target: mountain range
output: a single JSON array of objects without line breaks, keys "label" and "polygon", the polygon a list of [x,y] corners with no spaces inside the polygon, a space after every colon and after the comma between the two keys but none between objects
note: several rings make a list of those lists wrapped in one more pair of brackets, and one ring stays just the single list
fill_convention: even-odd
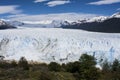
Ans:
[{"label": "mountain range", "polygon": [[95,17],[88,19],[79,20],[74,22],[64,21],[66,20],[61,20],[45,21],[34,21],[36,22],[32,21],[19,21],[15,20],[17,21],[2,19],[0,21],[0,29],[16,28],[22,28],[20,27],[25,28],[56,28],[71,29],[79,29],[88,31],[99,32],[114,33],[120,33],[120,12],[118,12],[116,13],[111,16],[101,16]]},{"label": "mountain range", "polygon": [[120,33],[120,13],[116,13],[116,14],[111,15],[113,16],[107,17],[103,17],[103,16],[90,19],[91,20],[85,20],[82,22],[75,23],[77,22],[75,22],[69,25],[63,25],[62,28],[73,29],[80,29],[89,31],[98,32],[114,33]]}]

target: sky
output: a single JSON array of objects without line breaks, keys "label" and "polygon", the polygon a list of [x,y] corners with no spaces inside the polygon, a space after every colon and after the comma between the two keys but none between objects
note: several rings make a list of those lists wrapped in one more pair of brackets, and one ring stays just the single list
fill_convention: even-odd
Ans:
[{"label": "sky", "polygon": [[0,0],[0,18],[7,18],[16,19],[20,19],[21,17],[25,19],[25,17],[30,19],[39,17],[39,18],[43,19],[41,18],[46,18],[50,17],[50,19],[54,17],[55,18],[59,17],[59,16],[63,18],[67,16],[67,17],[69,16],[79,18],[83,17],[81,18],[91,17],[99,15],[103,15],[107,16],[111,15],[116,12],[120,12],[120,0]]}]

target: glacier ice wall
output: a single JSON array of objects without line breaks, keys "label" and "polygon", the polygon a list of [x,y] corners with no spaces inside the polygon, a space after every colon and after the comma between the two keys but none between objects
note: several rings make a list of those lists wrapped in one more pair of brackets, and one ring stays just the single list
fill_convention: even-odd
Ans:
[{"label": "glacier ice wall", "polygon": [[1,30],[0,33],[0,55],[6,56],[5,57],[5,59],[9,60],[13,59],[18,60],[22,56],[26,57],[29,60],[31,60],[43,62],[48,62],[52,61],[61,62],[66,62],[78,60],[81,54],[86,53],[91,54],[89,55],[94,55],[98,60],[99,61],[102,59],[107,59],[110,61],[114,60],[116,58],[120,59],[120,34],[104,33],[89,32],[85,31],[77,30],[52,29],[36,28],[34,29],[23,29],[5,30]]}]

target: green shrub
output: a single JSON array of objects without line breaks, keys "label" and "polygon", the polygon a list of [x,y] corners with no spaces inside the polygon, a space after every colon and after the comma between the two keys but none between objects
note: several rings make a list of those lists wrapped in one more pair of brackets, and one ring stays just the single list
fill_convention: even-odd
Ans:
[{"label": "green shrub", "polygon": [[81,56],[79,60],[80,62],[80,66],[79,73],[80,75],[82,80],[98,80],[100,75],[100,74],[99,70],[95,67],[96,65],[96,60],[93,56],[85,54],[81,55]]},{"label": "green shrub", "polygon": [[30,80],[52,80],[52,76],[53,77],[51,73],[50,72],[46,72],[45,70],[45,72],[38,70],[39,71],[35,71],[29,72],[30,76]]},{"label": "green shrub", "polygon": [[75,73],[79,71],[80,67],[80,62],[76,61],[77,62],[71,62],[67,63],[65,68],[67,72]]},{"label": "green shrub", "polygon": [[61,71],[61,65],[55,62],[51,62],[48,66],[49,70],[52,71],[58,72]]},{"label": "green shrub", "polygon": [[29,70],[29,67],[28,62],[25,57],[21,57],[18,63],[19,67],[25,70]]},{"label": "green shrub", "polygon": [[16,61],[14,60],[11,61],[11,66],[13,67],[17,67],[18,65]]},{"label": "green shrub", "polygon": [[6,69],[11,68],[11,64],[9,62],[5,61],[0,61],[0,68],[5,68]]}]

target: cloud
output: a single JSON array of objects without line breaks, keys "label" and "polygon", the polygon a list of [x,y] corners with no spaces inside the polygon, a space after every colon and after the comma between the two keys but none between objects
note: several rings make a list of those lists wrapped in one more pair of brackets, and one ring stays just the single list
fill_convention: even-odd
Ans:
[{"label": "cloud", "polygon": [[5,17],[7,18],[11,18],[20,17],[29,16],[26,14],[12,14],[14,15],[9,15]]},{"label": "cloud", "polygon": [[53,7],[59,5],[61,5],[66,4],[71,2],[68,0],[53,0],[55,1],[51,1],[46,4],[50,7]]},{"label": "cloud", "polygon": [[22,10],[20,10],[16,9],[20,6],[16,5],[8,5],[6,6],[0,6],[0,14],[4,14],[8,13],[13,14],[17,14],[22,12]]},{"label": "cloud", "polygon": [[120,0],[100,0],[96,2],[91,2],[87,4],[94,5],[104,5],[108,4],[119,3],[120,1]]},{"label": "cloud", "polygon": [[49,0],[36,0],[33,2],[38,3],[44,2]]},{"label": "cloud", "polygon": [[50,7],[52,7],[65,4],[70,3],[70,0],[35,0],[34,3],[39,3],[47,1],[46,2],[45,4],[49,6]]},{"label": "cloud", "polygon": [[13,20],[26,21],[47,21],[60,20],[66,20],[71,22],[84,19],[87,18],[91,18],[92,17],[99,16],[95,14],[91,14],[79,13],[57,13],[55,14],[50,14],[36,15],[30,15],[16,16],[16,15],[11,17],[11,18],[8,19]]}]

